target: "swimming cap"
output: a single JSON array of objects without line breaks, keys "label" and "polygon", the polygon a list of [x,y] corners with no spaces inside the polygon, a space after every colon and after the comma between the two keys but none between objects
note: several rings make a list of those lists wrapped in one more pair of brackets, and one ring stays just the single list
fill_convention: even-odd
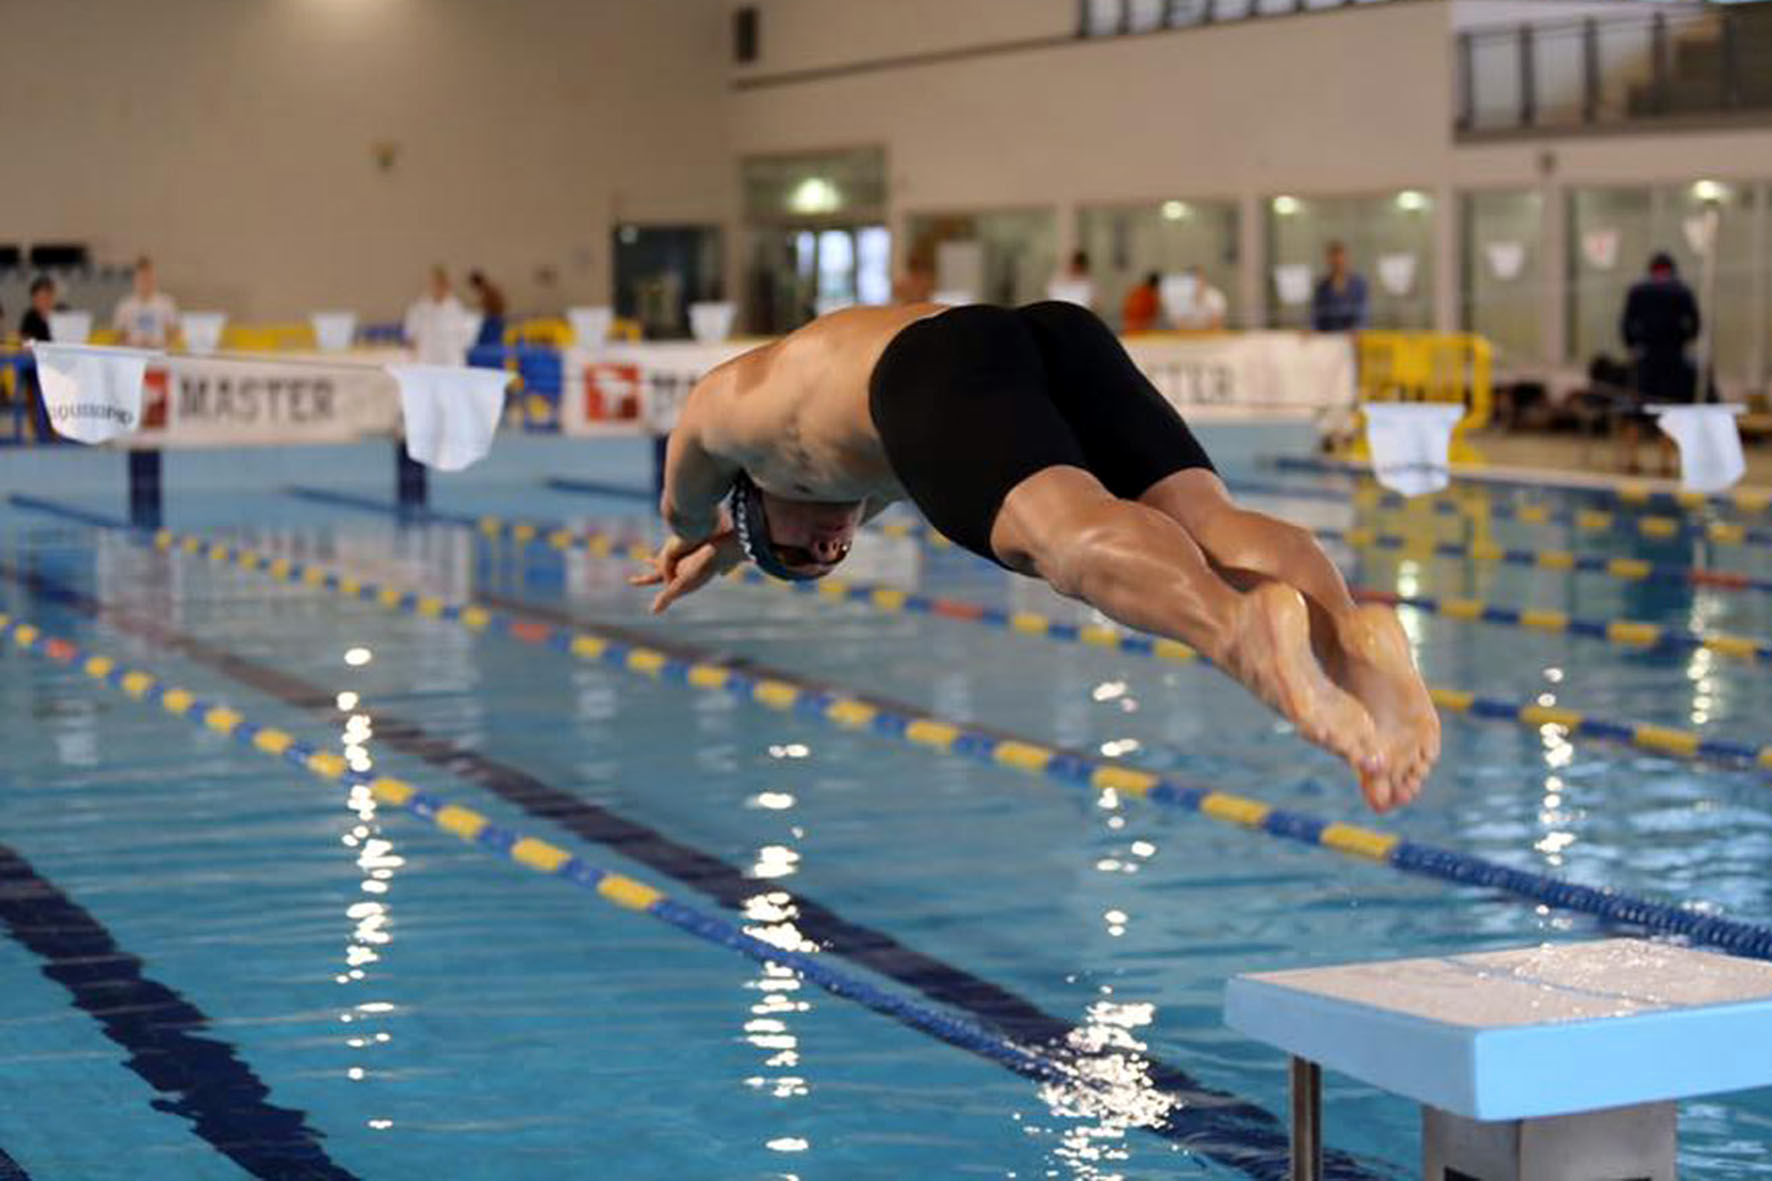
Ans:
[{"label": "swimming cap", "polygon": [[735,480],[728,501],[729,509],[737,536],[745,556],[768,575],[787,581],[810,581],[822,576],[815,573],[793,570],[782,562],[770,538],[762,491],[742,469]]}]

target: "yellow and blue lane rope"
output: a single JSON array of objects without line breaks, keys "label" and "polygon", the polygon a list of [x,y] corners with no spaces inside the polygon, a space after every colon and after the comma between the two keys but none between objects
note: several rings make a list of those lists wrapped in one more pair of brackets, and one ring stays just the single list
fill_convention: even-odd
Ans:
[{"label": "yellow and blue lane rope", "polygon": [[[1741,488],[1722,493],[1710,494],[1682,490],[1664,491],[1637,481],[1621,480],[1609,484],[1590,486],[1569,486],[1557,489],[1570,494],[1600,496],[1626,505],[1675,507],[1688,511],[1714,507],[1725,507],[1752,514],[1765,513],[1772,505],[1772,491],[1760,488]],[[1281,456],[1268,460],[1277,470],[1345,475],[1357,478],[1360,488],[1370,488],[1376,483],[1369,464],[1315,457]],[[1544,482],[1488,475],[1482,478],[1454,475],[1453,480],[1462,488],[1473,490],[1516,488],[1544,491]]]},{"label": "yellow and blue lane rope", "polygon": [[[1356,600],[1414,609],[1453,620],[1494,624],[1598,639],[1623,648],[1692,652],[1704,649],[1725,657],[1747,661],[1772,661],[1772,642],[1727,633],[1676,631],[1655,623],[1625,618],[1581,618],[1558,610],[1509,607],[1480,600],[1453,597],[1409,596],[1373,588],[1353,587]],[[1026,613],[1011,613],[971,603],[828,579],[816,583],[782,584],[747,566],[734,573],[737,579],[751,584],[776,586],[829,597],[842,597],[889,610],[905,609],[1045,635],[1139,654],[1192,660],[1194,650],[1177,642],[1126,634],[1110,627],[1073,625]],[[574,531],[552,523],[483,516],[472,522],[484,535],[527,543],[541,542],[558,549],[579,548],[598,556],[648,561],[652,552],[640,543],[618,541],[602,533]],[[912,538],[949,548],[953,544],[921,523],[895,522],[877,527],[886,536]],[[467,525],[468,518],[451,516],[438,519]]]},{"label": "yellow and blue lane rope", "polygon": [[[380,805],[403,811],[433,827],[523,867],[577,886],[608,904],[645,915],[761,963],[780,964],[833,995],[849,999],[946,1042],[1002,1064],[1022,1076],[1041,1082],[1063,1081],[1091,1087],[1088,1078],[1047,1055],[1037,1053],[975,1023],[912,1000],[836,968],[815,955],[765,942],[723,918],[672,898],[644,881],[596,866],[554,843],[497,825],[484,814],[395,777],[371,775],[353,770],[342,756],[302,741],[286,730],[255,724],[231,707],[207,700],[142,669],[134,669],[0,612],[0,637],[26,653],[79,670],[93,680],[302,770],[323,781],[369,791]],[[1768,955],[1772,957],[1772,931],[1766,932]]]},{"label": "yellow and blue lane rope", "polygon": [[[737,581],[819,599],[855,603],[880,611],[919,613],[1066,643],[1078,643],[1145,657],[1184,662],[1199,659],[1198,653],[1186,644],[1103,626],[1073,624],[1032,612],[1006,610],[966,601],[936,597],[832,577],[815,582],[783,583],[745,565],[731,575]],[[1570,735],[1730,767],[1772,770],[1772,744],[1757,745],[1705,737],[1695,731],[1640,722],[1626,722],[1593,716],[1583,711],[1482,695],[1464,689],[1430,686],[1432,701],[1442,710],[1479,720],[1511,723],[1537,729],[1550,725],[1563,727]],[[1368,600],[1423,607],[1454,619],[1481,619],[1546,630],[1599,635],[1620,645],[1649,646],[1662,641],[1687,650],[1702,648],[1741,659],[1772,658],[1772,646],[1743,637],[1666,633],[1654,625],[1625,620],[1607,621],[1577,620],[1557,612],[1510,609],[1470,600],[1413,598],[1366,592]],[[540,543],[559,550],[580,548],[595,556],[647,560],[652,552],[640,543],[623,543],[606,535],[484,517],[477,522],[482,533],[524,544]],[[188,537],[180,542],[189,552],[200,552],[206,542]]]},{"label": "yellow and blue lane rope", "polygon": [[1718,590],[1772,592],[1772,579],[1707,567],[1649,561],[1641,558],[1582,553],[1558,549],[1504,546],[1488,541],[1458,543],[1358,527],[1345,530],[1315,529],[1316,536],[1363,550],[1400,551],[1405,555],[1497,563],[1551,571],[1599,574],[1625,582],[1669,582]]},{"label": "yellow and blue lane rope", "polygon": [[[1538,903],[1693,940],[1744,955],[1772,959],[1772,930],[1605,889],[1580,885],[1356,825],[1324,819],[1115,761],[1064,751],[1031,739],[991,732],[932,715],[908,712],[772,675],[760,675],[711,659],[690,659],[582,626],[569,629],[476,605],[462,605],[226,543],[160,532],[152,540],[160,550],[199,556],[288,583],[306,585],[410,615],[454,623],[472,632],[502,635],[655,680],[716,692],[844,729],[857,730],[1024,773],[1204,815],[1213,820],[1455,884],[1497,890]],[[567,549],[570,541],[562,530],[550,543]]]},{"label": "yellow and blue lane rope", "polygon": [[1334,501],[1361,509],[1406,513],[1423,510],[1442,517],[1562,527],[1581,533],[1633,532],[1645,539],[1660,540],[1706,541],[1722,547],[1772,548],[1772,530],[1754,529],[1729,521],[1692,521],[1680,517],[1622,513],[1592,508],[1558,509],[1543,503],[1514,504],[1482,498],[1473,504],[1441,495],[1407,498],[1395,493],[1364,485],[1354,490],[1351,496],[1328,489],[1302,488],[1248,481],[1230,485],[1233,491],[1249,494]]},{"label": "yellow and blue lane rope", "polygon": [[[1315,528],[1312,533],[1321,540],[1338,542],[1358,550],[1401,551],[1403,555],[1497,563],[1550,571],[1598,574],[1624,582],[1654,581],[1731,591],[1772,592],[1772,579],[1708,567],[1649,561],[1641,558],[1592,554],[1552,548],[1506,547],[1487,540],[1465,543],[1357,526],[1349,529]],[[953,544],[921,523],[898,521],[876,527],[885,535],[922,541],[937,548],[951,548]]]}]

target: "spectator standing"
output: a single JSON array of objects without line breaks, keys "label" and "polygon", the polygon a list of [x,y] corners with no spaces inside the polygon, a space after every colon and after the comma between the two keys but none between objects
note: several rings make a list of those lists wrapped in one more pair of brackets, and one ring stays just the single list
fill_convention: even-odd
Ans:
[{"label": "spectator standing", "polygon": [[1122,304],[1122,332],[1128,335],[1153,331],[1157,325],[1161,308],[1159,292],[1161,277],[1158,272],[1151,272],[1138,284],[1129,290]]},{"label": "spectator standing", "polygon": [[155,264],[150,257],[142,256],[135,265],[133,293],[118,304],[113,315],[113,324],[125,346],[157,349],[166,347],[173,342],[177,331],[177,308],[172,298],[158,289]]},{"label": "spectator standing", "polygon": [[[30,304],[20,320],[19,334],[23,342],[51,342],[50,315],[55,309],[56,284],[47,276],[40,275],[33,279],[29,290]],[[28,381],[22,381],[18,396],[24,398],[29,407],[35,435],[39,443],[55,442],[57,437],[50,423],[46,406],[43,401],[40,388],[33,372]]]},{"label": "spectator standing", "polygon": [[[1688,285],[1679,276],[1674,258],[1660,251],[1650,259],[1646,275],[1629,290],[1619,328],[1633,359],[1633,384],[1638,410],[1622,423],[1623,467],[1632,474],[1640,470],[1635,450],[1647,417],[1641,408],[1648,404],[1690,403],[1697,400],[1699,376],[1687,352],[1700,333],[1702,322],[1696,298]],[[1660,465],[1664,475],[1673,472],[1674,448],[1671,439],[1661,436]]]},{"label": "spectator standing", "polygon": [[464,365],[466,353],[474,338],[474,317],[454,294],[447,272],[441,265],[432,269],[425,294],[408,309],[404,319],[404,335],[420,363],[453,366]]},{"label": "spectator standing", "polygon": [[1186,274],[1193,281],[1184,287],[1183,296],[1169,312],[1175,328],[1185,331],[1217,331],[1223,328],[1229,304],[1223,292],[1211,285],[1200,266],[1196,265],[1187,269]]},{"label": "spectator standing", "polygon": [[1368,291],[1366,280],[1350,268],[1346,246],[1341,241],[1332,241],[1327,248],[1328,273],[1317,283],[1313,297],[1313,327],[1320,332],[1351,332],[1367,327],[1369,318]]},{"label": "spectator standing", "polygon": [[1072,252],[1065,272],[1048,285],[1048,298],[1077,304],[1085,307],[1094,308],[1096,291],[1091,271],[1091,259],[1086,251],[1079,249]]},{"label": "spectator standing", "polygon": [[905,270],[894,279],[892,290],[893,303],[902,305],[927,302],[931,300],[936,288],[936,271],[933,246],[919,246],[911,250]]},{"label": "spectator standing", "polygon": [[30,304],[21,319],[19,332],[22,342],[51,341],[49,317],[55,309],[55,284],[49,277],[40,275],[33,280],[29,288]]},{"label": "spectator standing", "polygon": [[470,271],[467,282],[473,293],[481,315],[480,331],[477,343],[481,345],[499,345],[503,343],[507,310],[507,302],[504,294],[498,286],[490,281],[481,270]]}]

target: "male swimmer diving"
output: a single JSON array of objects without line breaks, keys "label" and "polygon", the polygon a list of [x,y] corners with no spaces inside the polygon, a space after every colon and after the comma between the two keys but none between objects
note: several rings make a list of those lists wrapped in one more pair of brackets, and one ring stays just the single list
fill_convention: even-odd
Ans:
[{"label": "male swimmer diving", "polygon": [[1235,505],[1181,415],[1151,386],[1104,323],[1080,306],[1049,301],[1016,309],[928,304],[836,312],[713,370],[693,389],[668,445],[662,511],[672,534],[635,585],[658,585],[655,612],[748,558],[777,578],[810,579],[828,575],[847,553],[857,526],[906,495],[951,541],[1092,606],[1125,626],[1187,643],[1356,772],[1368,805],[1381,812],[1414,800],[1440,752],[1439,721],[1392,609],[1355,603],[1338,571],[1308,531]]}]

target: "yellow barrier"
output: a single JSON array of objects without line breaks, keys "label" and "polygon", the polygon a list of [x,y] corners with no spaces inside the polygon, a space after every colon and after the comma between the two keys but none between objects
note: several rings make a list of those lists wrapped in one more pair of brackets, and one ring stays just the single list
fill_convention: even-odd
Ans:
[{"label": "yellow barrier", "polygon": [[312,326],[307,323],[290,322],[257,324],[228,324],[224,329],[221,343],[223,348],[232,351],[263,352],[312,351],[318,347]]},{"label": "yellow barrier", "polygon": [[[507,347],[526,345],[560,348],[572,347],[576,342],[570,326],[565,319],[558,317],[538,317],[511,323],[505,330],[504,343]],[[623,318],[614,320],[611,327],[611,338],[625,342],[640,342],[643,338],[643,331],[638,321]]]},{"label": "yellow barrier", "polygon": [[[1485,338],[1473,334],[1378,331],[1363,331],[1356,336],[1359,396],[1362,402],[1426,402],[1463,404],[1467,412],[1454,429],[1449,457],[1453,463],[1482,463],[1482,454],[1465,438],[1468,432],[1487,424],[1492,414],[1493,387],[1492,382],[1493,348]],[[1349,451],[1349,457],[1362,460],[1369,458],[1362,425]]]}]

